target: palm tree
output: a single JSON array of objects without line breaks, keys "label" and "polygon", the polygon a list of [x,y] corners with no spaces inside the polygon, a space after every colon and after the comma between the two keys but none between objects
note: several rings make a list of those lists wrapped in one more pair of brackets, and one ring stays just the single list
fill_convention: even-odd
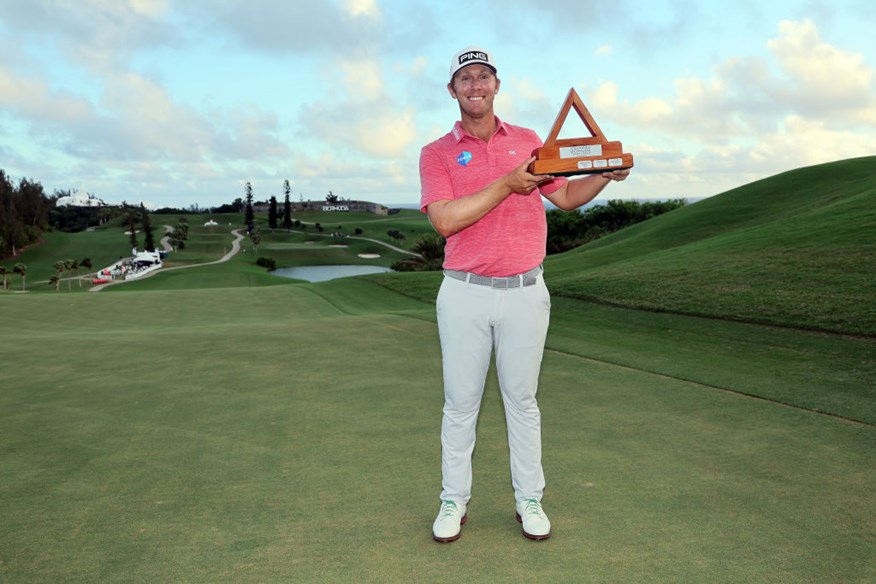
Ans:
[{"label": "palm tree", "polygon": [[27,267],[24,263],[19,263],[14,266],[13,271],[21,275],[22,283],[22,291],[26,291],[26,275]]},{"label": "palm tree", "polygon": [[391,267],[397,271],[427,271],[440,270],[444,260],[444,249],[446,241],[444,238],[436,234],[426,234],[413,245],[413,251],[419,255],[395,262]]},{"label": "palm tree", "polygon": [[[72,273],[74,266],[75,261],[71,259],[68,259],[63,262],[65,268],[68,272],[68,291],[71,290],[71,277],[70,273]],[[75,265],[78,267],[78,264]]]},{"label": "palm tree", "polygon": [[56,273],[51,276],[49,280],[50,285],[54,285],[56,289],[56,291],[59,291],[59,287],[60,279],[59,275]]},{"label": "palm tree", "polygon": [[[90,271],[93,266],[92,262],[89,258],[85,258],[79,262],[79,265],[85,268],[86,268],[86,270]],[[80,278],[79,283],[81,289],[82,284],[82,280]]]},{"label": "palm tree", "polygon": [[56,261],[53,266],[56,270],[56,274],[50,280],[56,285],[56,290],[58,292],[61,278],[61,274],[66,268],[66,261]]},{"label": "palm tree", "polygon": [[426,234],[415,243],[412,250],[420,255],[430,270],[438,270],[443,262],[445,253],[445,238],[436,234]]}]

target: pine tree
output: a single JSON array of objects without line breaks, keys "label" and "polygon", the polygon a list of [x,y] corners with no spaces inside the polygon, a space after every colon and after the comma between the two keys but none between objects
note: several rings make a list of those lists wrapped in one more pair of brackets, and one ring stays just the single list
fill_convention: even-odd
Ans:
[{"label": "pine tree", "polygon": [[252,188],[251,184],[248,180],[245,186],[245,224],[248,232],[251,232],[254,228],[254,213],[252,204],[253,200]]},{"label": "pine tree", "polygon": [[277,201],[276,197],[272,195],[270,198],[269,210],[268,223],[271,229],[277,229]]},{"label": "pine tree", "polygon": [[290,196],[291,190],[291,186],[288,180],[284,180],[284,190],[285,196],[283,214],[283,221],[282,225],[288,232],[292,226]]}]

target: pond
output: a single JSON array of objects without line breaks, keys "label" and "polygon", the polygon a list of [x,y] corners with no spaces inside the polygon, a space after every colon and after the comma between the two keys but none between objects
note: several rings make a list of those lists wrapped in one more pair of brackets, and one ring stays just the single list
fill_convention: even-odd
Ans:
[{"label": "pond", "polygon": [[304,280],[311,282],[320,282],[340,278],[362,275],[392,272],[390,268],[380,266],[362,265],[323,265],[319,266],[302,266],[286,268],[280,268],[270,273],[283,277]]}]

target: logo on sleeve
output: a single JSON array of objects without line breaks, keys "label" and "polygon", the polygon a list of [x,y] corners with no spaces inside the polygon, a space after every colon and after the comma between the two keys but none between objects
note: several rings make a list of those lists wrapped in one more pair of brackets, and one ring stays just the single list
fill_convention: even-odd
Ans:
[{"label": "logo on sleeve", "polygon": [[472,157],[471,153],[467,151],[463,151],[458,155],[456,159],[457,163],[463,166],[467,166],[467,164],[471,161]]}]

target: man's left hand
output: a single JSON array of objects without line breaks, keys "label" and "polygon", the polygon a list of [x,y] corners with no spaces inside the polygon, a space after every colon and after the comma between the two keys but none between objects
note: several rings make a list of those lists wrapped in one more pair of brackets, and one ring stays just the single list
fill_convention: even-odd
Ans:
[{"label": "man's left hand", "polygon": [[616,181],[622,181],[626,179],[629,175],[631,169],[625,169],[621,170],[616,170],[602,173],[601,176],[608,179]]}]

